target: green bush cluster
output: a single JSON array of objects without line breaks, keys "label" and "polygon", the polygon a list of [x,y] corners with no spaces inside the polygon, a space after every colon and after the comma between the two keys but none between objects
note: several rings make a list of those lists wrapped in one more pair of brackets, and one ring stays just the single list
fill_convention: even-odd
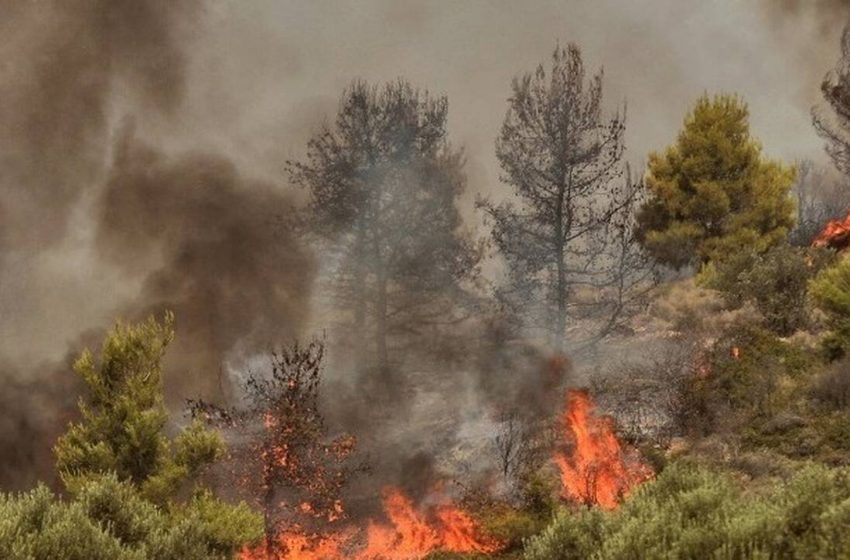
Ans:
[{"label": "green bush cluster", "polygon": [[261,517],[244,504],[234,505],[221,501],[197,482],[203,468],[216,460],[224,450],[222,437],[197,423],[170,439],[165,433],[168,416],[163,402],[161,360],[173,336],[173,317],[168,313],[163,324],[151,319],[137,325],[117,325],[105,338],[99,361],[87,350],[74,366],[89,391],[80,402],[81,417],[56,444],[57,467],[70,499],[59,499],[42,485],[27,493],[15,495],[0,494],[0,558],[7,560],[220,560],[232,558],[246,545],[261,539],[263,528]]},{"label": "green bush cluster", "polygon": [[699,274],[699,283],[703,286],[720,291],[728,303],[739,306],[750,302],[760,314],[766,327],[781,336],[787,336],[809,325],[809,311],[807,297],[808,283],[829,258],[829,254],[813,249],[793,247],[786,243],[782,243],[762,253],[743,250],[725,256],[721,259],[708,263]]},{"label": "green bush cluster", "polygon": [[706,435],[713,432],[736,430],[758,421],[767,421],[780,411],[785,410],[799,398],[802,386],[809,382],[809,371],[820,363],[815,352],[778,338],[776,334],[757,324],[742,323],[727,330],[702,357],[701,370],[683,380],[680,395],[681,402],[679,424],[687,432],[694,435]]},{"label": "green bush cluster", "polygon": [[525,560],[572,560],[667,559],[753,559],[784,558],[791,559],[842,558],[850,554],[850,534],[846,530],[850,517],[850,479],[847,472],[809,464],[790,479],[765,488],[744,490],[740,482],[728,474],[681,461],[672,464],[655,480],[640,487],[615,511],[605,511],[595,508],[561,512],[543,533],[529,540],[524,553]]},{"label": "green bush cluster", "polygon": [[132,485],[118,480],[113,473],[88,479],[80,485],[76,498],[71,501],[60,501],[43,485],[24,494],[0,496],[0,557],[9,560],[220,560],[233,558],[247,539],[258,539],[262,532],[255,515],[245,504],[235,507],[225,506],[207,493],[201,492],[179,508],[165,510],[144,499]]},{"label": "green bush cluster", "polygon": [[809,293],[816,306],[825,314],[828,331],[824,341],[824,347],[829,357],[834,359],[845,356],[850,346],[850,260],[845,258],[834,265],[822,271],[809,285]]}]

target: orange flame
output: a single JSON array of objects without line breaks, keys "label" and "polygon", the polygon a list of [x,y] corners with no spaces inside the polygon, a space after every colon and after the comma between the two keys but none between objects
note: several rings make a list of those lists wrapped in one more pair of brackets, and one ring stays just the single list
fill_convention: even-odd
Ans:
[{"label": "orange flame", "polygon": [[369,522],[365,532],[365,546],[362,530],[341,531],[327,535],[308,535],[297,527],[278,536],[279,553],[269,553],[264,547],[243,551],[240,560],[339,560],[350,558],[361,560],[418,560],[435,551],[442,551],[462,553],[492,553],[502,548],[502,543],[483,535],[478,525],[469,514],[449,503],[445,503],[424,514],[399,488],[387,487],[383,493],[383,506],[388,523]]},{"label": "orange flame", "polygon": [[612,418],[593,415],[593,403],[586,391],[572,390],[567,392],[566,409],[562,418],[567,437],[574,443],[572,457],[558,451],[553,458],[560,471],[564,497],[586,504],[597,504],[605,508],[614,508],[621,497],[628,493],[632,488],[653,476],[653,471],[632,453],[626,453],[615,435]]},{"label": "orange flame", "polygon": [[384,508],[390,523],[386,524],[370,523],[367,533],[367,547],[357,557],[364,560],[380,559],[395,560],[420,559],[437,550],[462,553],[490,553],[499,550],[502,545],[496,541],[483,536],[476,522],[465,512],[450,504],[441,505],[435,509],[436,522],[429,522],[424,515],[417,511],[412,501],[397,488],[385,488],[384,493]]},{"label": "orange flame", "polygon": [[843,220],[830,220],[821,232],[812,243],[812,247],[828,247],[838,249],[846,248],[850,243],[850,214]]},{"label": "orange flame", "polygon": [[344,534],[324,536],[320,535],[311,535],[302,531],[297,526],[290,530],[282,533],[277,536],[276,542],[279,552],[267,551],[265,546],[261,546],[255,549],[248,549],[243,551],[240,556],[240,560],[328,560],[345,558],[341,551],[346,539]]}]

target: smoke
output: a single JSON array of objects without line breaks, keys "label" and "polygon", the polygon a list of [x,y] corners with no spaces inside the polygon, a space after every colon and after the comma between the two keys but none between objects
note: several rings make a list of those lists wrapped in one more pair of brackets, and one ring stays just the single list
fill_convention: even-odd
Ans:
[{"label": "smoke", "polygon": [[169,380],[171,395],[221,398],[222,358],[238,352],[246,357],[297,337],[299,325],[306,319],[314,269],[312,258],[288,230],[288,220],[295,213],[287,198],[273,185],[246,180],[227,158],[201,153],[170,158],[138,140],[129,124],[119,135],[98,214],[97,246],[104,258],[131,274],[152,268],[145,279],[140,293],[128,307],[126,314],[135,317],[165,309],[174,310],[178,321],[176,345],[170,350],[172,370],[180,376]]},{"label": "smoke", "polygon": [[70,2],[54,1],[28,2],[5,0],[0,4],[2,41],[0,56],[4,62],[0,69],[0,129],[2,161],[0,167],[0,202],[4,225],[0,244],[10,250],[42,249],[63,239],[73,205],[93,184],[103,158],[113,95],[124,93],[151,114],[171,115],[177,110],[184,88],[185,57],[178,43],[179,27],[197,15],[199,4],[193,1],[176,3],[159,0],[136,2],[127,0]]},{"label": "smoke", "polygon": [[[220,372],[254,353],[325,326],[309,316],[315,260],[288,228],[293,195],[276,186],[284,159],[297,159],[321,119],[332,119],[338,93],[355,77],[378,83],[402,76],[450,98],[449,129],[453,142],[466,146],[468,185],[464,216],[471,225],[479,219],[470,212],[475,194],[503,194],[493,144],[504,112],[511,78],[545,61],[557,41],[579,43],[591,68],[605,65],[605,96],[613,105],[628,99],[627,145],[633,163],[673,140],[687,108],[702,91],[737,90],[750,102],[754,131],[771,153],[790,159],[820,154],[821,143],[809,125],[809,107],[816,101],[821,78],[835,61],[848,3],[835,0],[683,3],[676,0],[644,2],[542,0],[533,6],[473,0],[448,7],[443,3],[375,1],[359,3],[208,0],[0,0],[0,306],[0,380],[4,387],[0,444],[15,451],[0,460],[0,486],[51,477],[50,441],[72,412],[75,399],[69,359],[81,349],[80,331],[101,333],[118,316],[130,320],[171,308],[177,315],[177,339],[169,355],[167,388],[172,401],[185,396],[217,398],[229,389]],[[458,442],[461,431],[479,435],[475,415],[526,404],[533,418],[544,415],[568,371],[533,348],[510,348],[497,333],[463,337],[456,370],[412,372],[381,422],[370,420],[377,407],[368,387],[353,389],[342,380],[328,387],[350,396],[332,412],[337,423],[368,432],[395,422],[397,429],[372,443],[391,478],[411,478],[410,488],[434,477],[431,449]],[[407,368],[420,358],[412,352]]]},{"label": "smoke", "polygon": [[[217,399],[228,388],[220,373],[230,362],[295,336],[307,314],[313,271],[312,256],[296,241],[286,226],[292,211],[288,196],[276,186],[246,179],[228,158],[189,150],[176,156],[151,146],[169,144],[162,132],[180,123],[187,97],[188,62],[195,26],[206,15],[201,2],[156,0],[0,1],[2,44],[0,50],[0,219],[0,345],[3,421],[0,425],[0,442],[6,450],[0,460],[0,487],[24,487],[37,479],[52,480],[52,444],[74,413],[79,388],[70,365],[85,345],[96,349],[104,330],[118,317],[131,321],[169,308],[177,314],[178,336],[168,356],[166,387],[171,401],[190,395]],[[132,125],[134,118],[149,132],[145,141]]]}]

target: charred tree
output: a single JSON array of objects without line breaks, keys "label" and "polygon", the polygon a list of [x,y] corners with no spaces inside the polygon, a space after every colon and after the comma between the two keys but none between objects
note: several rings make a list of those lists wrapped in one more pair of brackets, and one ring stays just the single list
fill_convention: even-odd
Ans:
[{"label": "charred tree", "polygon": [[826,150],[838,170],[846,176],[850,176],[850,25],[844,28],[841,44],[841,57],[835,67],[824,78],[821,84],[821,91],[830,111],[824,111],[819,108],[813,109],[813,123],[817,132],[826,142]]},{"label": "charred tree", "polygon": [[[463,153],[450,147],[446,132],[447,99],[416,90],[404,81],[396,81],[379,88],[357,81],[344,91],[336,121],[308,141],[306,160],[286,163],[293,182],[308,189],[311,196],[310,211],[312,229],[328,243],[326,254],[334,255],[334,306],[348,317],[345,331],[355,335],[351,343],[357,355],[358,369],[374,365],[384,372],[389,368],[393,346],[429,325],[446,321],[457,315],[465,284],[475,279],[481,249],[462,228],[456,201],[465,188]],[[371,350],[375,357],[371,362],[366,355]]]},{"label": "charred tree", "polygon": [[[564,349],[566,329],[572,317],[595,317],[600,325],[587,339],[597,339],[616,328],[633,301],[633,289],[651,276],[633,236],[634,210],[642,185],[630,180],[622,162],[624,117],[618,113],[607,119],[602,116],[602,71],[587,80],[579,48],[574,45],[554,50],[549,72],[543,66],[514,80],[507,114],[495,150],[503,172],[502,180],[512,187],[519,203],[478,201],[492,225],[492,238],[507,267],[508,282],[499,295],[520,309],[530,324],[547,332],[556,351]],[[592,298],[582,297],[592,291]]]}]

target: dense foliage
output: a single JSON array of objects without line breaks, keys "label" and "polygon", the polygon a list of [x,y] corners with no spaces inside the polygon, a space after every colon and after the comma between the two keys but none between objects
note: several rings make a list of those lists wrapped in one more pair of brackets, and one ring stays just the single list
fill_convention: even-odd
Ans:
[{"label": "dense foliage", "polygon": [[794,177],[793,169],[763,157],[759,143],[750,136],[748,109],[738,96],[723,94],[714,97],[702,96],[685,119],[684,126],[675,143],[663,152],[650,154],[646,183],[651,196],[639,215],[641,237],[646,247],[659,261],[677,267],[717,260],[741,250],[765,251],[785,238],[794,224],[794,205],[789,193]]},{"label": "dense foliage", "polygon": [[647,559],[679,558],[684,559],[840,558],[850,554],[850,536],[845,530],[850,518],[850,478],[845,470],[832,470],[816,465],[807,466],[790,479],[765,488],[744,489],[740,482],[730,476],[685,462],[671,464],[655,481],[642,485],[619,509],[609,512],[593,509],[563,511],[543,533],[529,541],[525,554],[526,560],[574,560],[583,559],[606,560],[642,558]]},{"label": "dense foliage", "polygon": [[845,355],[850,344],[850,261],[844,259],[821,273],[811,282],[810,293],[814,303],[826,314],[826,322],[829,332],[823,343],[831,357],[838,357]]},{"label": "dense foliage", "polygon": [[185,480],[198,475],[201,468],[215,461],[223,451],[223,442],[219,434],[206,430],[199,421],[172,440],[164,434],[168,416],[163,400],[161,360],[174,335],[172,315],[167,314],[162,325],[152,318],[137,325],[118,324],[105,338],[98,363],[87,349],[75,363],[74,369],[87,386],[88,394],[79,404],[82,420],[72,424],[56,445],[57,468],[68,491],[74,495],[82,483],[92,476],[112,472],[122,481],[127,481],[138,487],[144,496],[158,503],[164,503]]},{"label": "dense foliage", "polygon": [[259,537],[261,528],[254,513],[245,505],[234,507],[225,505],[207,493],[199,493],[183,506],[167,511],[144,499],[131,484],[119,481],[114,474],[91,477],[80,483],[74,501],[59,501],[44,485],[24,494],[0,496],[0,557],[9,560],[221,560],[233,558],[244,543]]},{"label": "dense foliage", "polygon": [[85,383],[89,393],[80,402],[81,421],[72,424],[56,445],[57,467],[70,499],[58,499],[44,485],[21,495],[0,495],[0,557],[12,560],[140,560],[154,558],[161,560],[228,559],[262,535],[261,518],[244,504],[230,506],[197,483],[203,467],[215,461],[224,450],[221,438],[197,422],[173,439],[164,434],[168,417],[163,401],[161,360],[173,336],[173,316],[167,314],[162,324],[151,318],[137,325],[118,324],[105,338],[99,360],[86,350],[73,367]]}]

